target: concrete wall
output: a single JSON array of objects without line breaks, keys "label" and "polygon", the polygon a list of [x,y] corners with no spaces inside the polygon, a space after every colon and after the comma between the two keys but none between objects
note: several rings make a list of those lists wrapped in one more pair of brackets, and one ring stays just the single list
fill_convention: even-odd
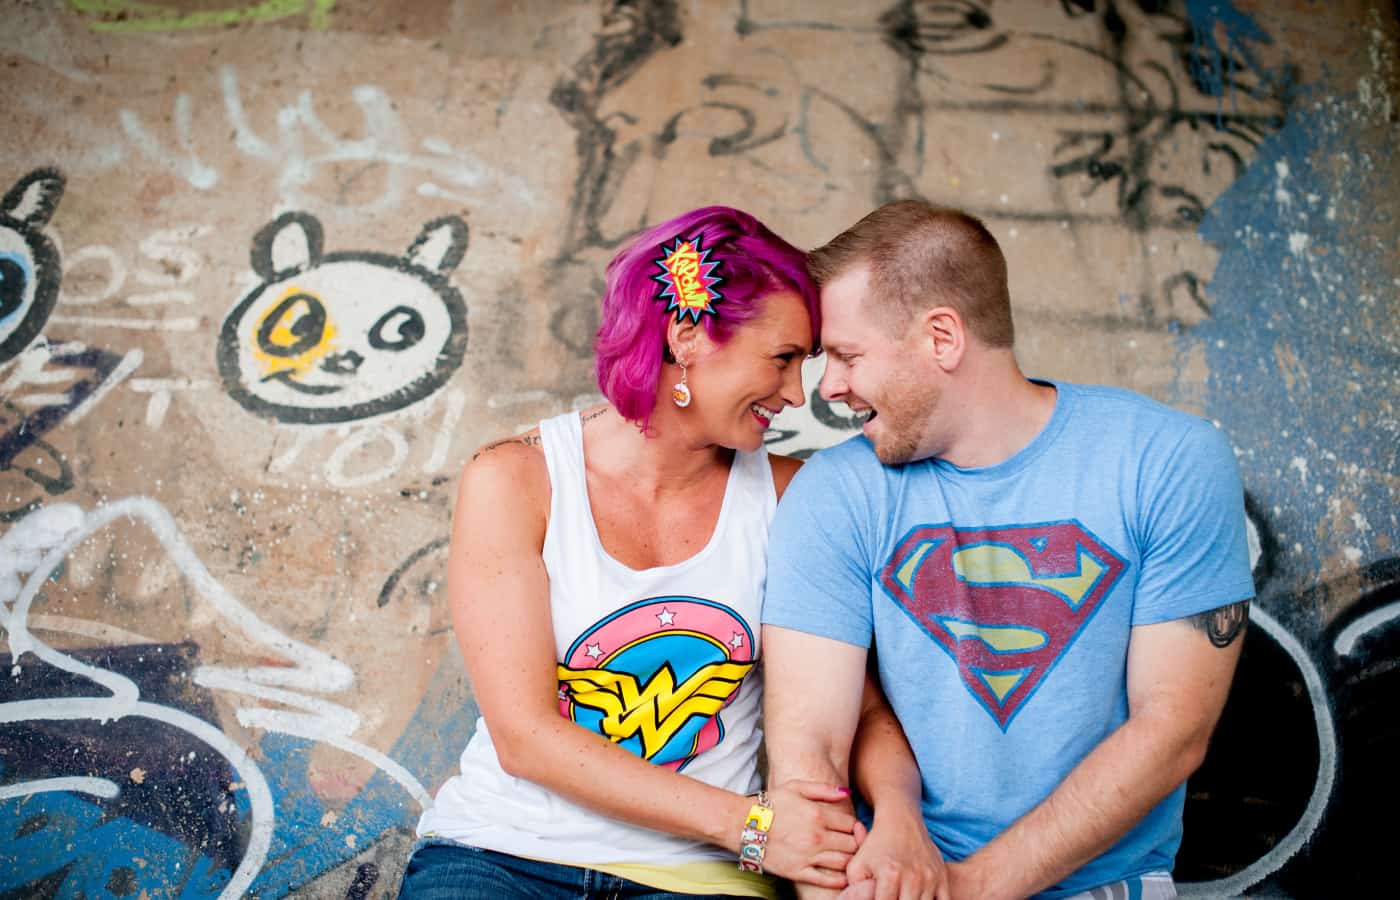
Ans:
[{"label": "concrete wall", "polygon": [[[557,0],[435,3],[75,0],[4,3],[0,40],[7,125],[0,137],[0,597],[0,895],[21,897],[392,896],[420,806],[452,768],[475,714],[444,606],[444,558],[456,473],[480,442],[596,398],[588,361],[602,267],[616,243],[639,226],[706,202],[742,205],[803,246],[822,242],[881,201],[915,194],[986,216],[1010,256],[1022,365],[1032,374],[1128,386],[1217,421],[1238,448],[1255,528],[1258,592],[1243,670],[1209,762],[1193,782],[1178,876],[1205,895],[1338,896],[1378,880],[1388,855],[1400,736],[1393,709],[1400,684],[1399,345],[1396,8],[1387,2],[1060,0],[856,3]],[[850,420],[815,397],[776,423],[774,448],[805,453],[843,437]]]}]

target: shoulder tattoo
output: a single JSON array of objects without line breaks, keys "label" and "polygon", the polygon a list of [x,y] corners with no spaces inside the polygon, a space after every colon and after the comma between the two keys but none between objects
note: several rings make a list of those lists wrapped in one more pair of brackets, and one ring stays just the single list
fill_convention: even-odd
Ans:
[{"label": "shoulder tattoo", "polygon": [[1248,618],[1249,601],[1242,601],[1224,606],[1194,615],[1188,619],[1193,627],[1207,635],[1215,647],[1224,648],[1233,644],[1242,631]]},{"label": "shoulder tattoo", "polygon": [[537,434],[528,434],[521,436],[498,440],[486,445],[478,450],[472,457],[473,462],[482,455],[500,447],[513,444],[530,447],[542,445],[541,437]]},{"label": "shoulder tattoo", "polygon": [[581,416],[581,423],[584,424],[603,415],[608,411],[608,407],[605,406],[590,412]]}]

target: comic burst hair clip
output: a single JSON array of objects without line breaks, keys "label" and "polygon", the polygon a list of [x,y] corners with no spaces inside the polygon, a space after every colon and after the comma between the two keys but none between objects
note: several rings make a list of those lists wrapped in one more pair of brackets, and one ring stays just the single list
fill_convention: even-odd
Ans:
[{"label": "comic burst hair clip", "polygon": [[725,280],[719,272],[722,261],[709,259],[711,249],[702,246],[703,237],[699,235],[688,239],[678,235],[673,240],[671,245],[661,244],[661,256],[653,261],[662,269],[662,273],[651,276],[663,286],[656,296],[657,300],[668,302],[667,312],[675,311],[677,323],[689,315],[697,324],[704,314],[717,315],[715,304],[724,299],[717,286]]}]

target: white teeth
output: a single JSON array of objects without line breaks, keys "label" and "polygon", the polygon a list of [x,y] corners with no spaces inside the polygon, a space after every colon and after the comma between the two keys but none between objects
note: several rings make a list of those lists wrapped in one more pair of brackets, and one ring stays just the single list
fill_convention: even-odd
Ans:
[{"label": "white teeth", "polygon": [[770,420],[776,417],[778,411],[770,410],[756,403],[751,405],[751,410],[758,415],[762,417]]}]

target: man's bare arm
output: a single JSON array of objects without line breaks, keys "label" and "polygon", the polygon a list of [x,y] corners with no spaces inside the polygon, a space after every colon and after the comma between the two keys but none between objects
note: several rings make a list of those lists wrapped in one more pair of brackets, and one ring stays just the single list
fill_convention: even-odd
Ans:
[{"label": "man's bare arm", "polygon": [[879,685],[874,668],[867,672],[860,717],[852,752],[851,770],[855,786],[874,812],[871,830],[847,868],[847,875],[853,887],[870,880],[878,881],[875,900],[894,898],[901,900],[949,900],[947,872],[941,853],[930,838],[922,813],[922,782],[915,757],[902,728]]},{"label": "man's bare arm", "polygon": [[948,864],[954,897],[1022,898],[1057,883],[1111,847],[1202,763],[1210,736],[1223,709],[1240,652],[1248,604],[1247,600],[1183,619],[1133,628],[1129,647],[1127,680],[1129,719],[1079,763],[1048,798],[963,862]]},{"label": "man's bare arm", "polygon": [[[794,780],[812,781],[834,785],[848,785],[851,747],[860,714],[867,652],[865,648],[787,628],[765,625],[762,633],[765,682],[765,725],[770,787]],[[802,900],[835,895],[830,892],[804,885],[796,886]]]}]

